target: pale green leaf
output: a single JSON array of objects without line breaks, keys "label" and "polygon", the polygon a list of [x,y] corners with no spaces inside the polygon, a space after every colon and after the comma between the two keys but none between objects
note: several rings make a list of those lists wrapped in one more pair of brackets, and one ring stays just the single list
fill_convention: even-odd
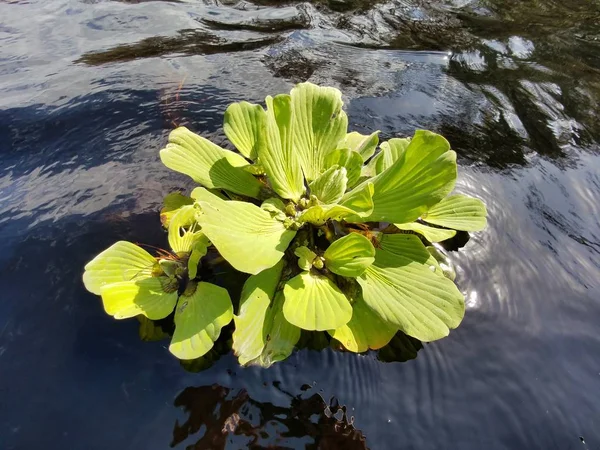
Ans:
[{"label": "pale green leaf", "polygon": [[180,208],[187,205],[191,205],[195,202],[193,199],[182,194],[178,192],[172,192],[165,197],[163,201],[163,207],[160,213],[160,219],[163,227],[168,228],[171,219],[174,214],[177,213]]},{"label": "pale green leaf", "polygon": [[451,150],[449,144],[442,136],[426,131],[418,130],[408,146],[399,159],[388,168],[371,180],[375,190],[373,196],[374,210],[365,221],[381,221],[395,223],[407,223],[415,220],[443,198],[453,189],[456,179],[457,169],[455,152]]},{"label": "pale green leaf", "polygon": [[262,184],[252,175],[242,167],[248,165],[248,161],[238,154],[221,148],[208,140],[190,131],[184,127],[179,127],[171,132],[169,136],[169,142],[165,148],[160,151],[160,156],[163,163],[171,169],[188,175],[196,182],[207,188],[225,189],[234,193],[255,198],[259,196]]},{"label": "pale green leaf", "polygon": [[286,320],[292,324],[304,329],[321,331],[338,328],[350,321],[352,314],[352,308],[346,296],[329,278],[309,272],[303,272],[285,283],[283,292],[285,300],[283,310]]},{"label": "pale green leaf", "polygon": [[169,348],[170,352],[178,358],[184,360],[189,360],[201,357],[211,349],[218,338],[222,328],[233,319],[233,307],[227,290],[211,283],[199,282],[194,293],[190,295],[181,295],[175,311],[175,330]]},{"label": "pale green leaf", "polygon": [[453,281],[454,281],[456,277],[456,272],[451,262],[446,254],[440,249],[433,246],[426,246],[427,249],[431,256],[431,257],[427,263],[435,267],[435,272]]},{"label": "pale green leaf", "polygon": [[203,235],[195,219],[195,207],[192,205],[187,205],[180,208],[177,213],[172,216],[168,230],[168,239],[171,249],[176,253],[189,253],[197,240],[202,239]]},{"label": "pale green leaf", "polygon": [[316,179],[309,184],[311,195],[315,195],[322,204],[334,204],[340,201],[346,191],[347,183],[347,173],[345,168],[336,165],[331,167],[324,172]]},{"label": "pale green leaf", "polygon": [[370,349],[376,350],[381,348],[389,343],[398,330],[396,326],[390,324],[384,321],[372,310],[367,306],[361,297],[353,305],[353,312],[351,320],[345,325],[337,329],[327,331],[331,336],[342,344],[347,350],[358,353],[365,352]]},{"label": "pale green leaf", "polygon": [[304,192],[304,184],[301,165],[297,153],[293,148],[293,115],[291,97],[287,95],[279,95],[274,98],[266,96],[267,112],[266,141],[267,145],[259,149],[258,155],[274,191],[284,199],[299,200]]},{"label": "pale green leaf", "polygon": [[297,232],[289,230],[279,221],[271,217],[270,213],[250,203],[235,201],[224,201],[205,190],[196,189],[194,192],[200,207],[196,214],[196,219],[202,228],[203,232],[226,260],[236,269],[245,273],[256,274],[275,265],[282,258],[285,251]]},{"label": "pale green leaf", "polygon": [[281,291],[276,294],[271,307],[269,308],[265,322],[267,333],[267,341],[264,349],[260,356],[249,363],[252,365],[258,365],[266,368],[270,367],[273,363],[283,360],[290,356],[301,336],[301,329],[287,321],[284,316],[282,308],[284,302],[282,293]]},{"label": "pale green leaf", "polygon": [[299,257],[298,261],[298,265],[301,269],[305,271],[309,271],[313,267],[313,263],[317,257],[317,254],[305,246],[299,246],[294,252],[295,256]]},{"label": "pale green leaf", "polygon": [[309,182],[317,178],[323,172],[325,158],[328,154],[336,149],[338,142],[346,135],[348,120],[346,113],[342,109],[343,103],[340,90],[330,87],[320,87],[308,82],[296,85],[291,92],[293,115],[294,150],[299,156],[304,176]]},{"label": "pale green leaf", "polygon": [[199,238],[195,240],[188,261],[188,275],[190,280],[193,280],[197,275],[198,266],[200,262],[201,258],[207,254],[210,243],[207,237],[203,233]]},{"label": "pale green leaf", "polygon": [[460,194],[456,194],[445,198],[440,202],[433,206],[425,213],[420,217],[425,221],[429,223],[457,230],[469,231],[473,232],[483,230],[487,224],[486,215],[487,214],[485,205],[481,200]]},{"label": "pale green leaf", "polygon": [[340,148],[342,149],[337,149],[330,153],[325,158],[325,168],[329,168],[335,165],[346,168],[347,176],[348,179],[347,184],[348,187],[352,187],[357,183],[361,176],[361,172],[363,161],[360,154],[347,148]]},{"label": "pale green leaf", "polygon": [[240,299],[239,314],[234,316],[235,328],[233,335],[233,349],[241,365],[245,365],[261,355],[267,342],[267,337],[271,324],[266,323],[269,307],[280,279],[284,263],[281,261],[274,266],[248,278],[243,287]]},{"label": "pale green leaf", "polygon": [[385,321],[397,326],[405,333],[422,341],[433,341],[448,335],[450,329],[456,328],[463,318],[465,309],[464,298],[453,282],[437,273],[430,260],[431,256],[417,236],[401,234],[384,235],[380,243],[381,248],[376,250],[375,262],[357,279],[362,288],[365,303]]},{"label": "pale green leaf", "polygon": [[347,148],[359,154],[363,162],[366,162],[375,152],[379,139],[378,135],[380,131],[376,131],[369,135],[363,135],[357,132],[353,132],[346,134],[345,138],[341,141],[338,147],[343,148]]},{"label": "pale green leaf", "polygon": [[374,207],[373,197],[374,193],[374,185],[370,181],[366,181],[345,194],[340,203],[341,205],[350,209],[356,212],[356,218],[352,217],[348,221],[361,221],[361,218],[370,216]]},{"label": "pale green leaf", "polygon": [[106,285],[101,288],[101,296],[106,313],[117,319],[122,319],[134,317],[141,314],[152,320],[156,320],[161,319],[169,315],[173,310],[177,301],[178,294],[176,290],[171,292],[165,292],[165,286],[168,281],[165,276],[134,281],[124,281]]},{"label": "pale green leaf", "polygon": [[141,279],[151,277],[154,269],[157,265],[155,258],[146,251],[135,244],[125,241],[119,241],[99,254],[85,266],[85,271],[83,275],[83,281],[87,290],[95,294],[100,295],[102,286],[116,282],[140,280]]},{"label": "pale green leaf", "polygon": [[369,160],[367,164],[362,167],[361,172],[361,178],[371,178],[375,176],[379,173],[377,169],[382,167],[383,154],[381,151],[378,153]]},{"label": "pale green leaf", "polygon": [[332,272],[341,276],[354,278],[359,276],[373,263],[375,255],[375,249],[369,239],[364,236],[357,233],[351,233],[335,241],[328,247],[323,256],[325,260],[326,267]]},{"label": "pale green leaf", "polygon": [[354,216],[357,212],[345,206],[333,204],[335,205],[314,205],[305,210],[298,216],[297,220],[300,222],[307,222],[317,226],[320,226],[329,220],[333,220],[340,221],[347,217]]},{"label": "pale green leaf", "polygon": [[266,114],[261,106],[243,101],[229,105],[224,116],[224,132],[229,140],[237,149],[240,153],[251,160],[256,161],[258,153],[258,149],[265,144]]},{"label": "pale green leaf", "polygon": [[418,222],[408,222],[410,223],[398,224],[394,224],[398,229],[402,230],[413,231],[420,234],[426,238],[430,242],[440,242],[452,238],[457,234],[455,230],[437,228],[425,225]]},{"label": "pale green leaf", "polygon": [[393,138],[380,144],[381,150],[381,158],[379,158],[376,164],[376,173],[379,174],[391,166],[395,162],[401,158],[411,141],[409,138]]}]

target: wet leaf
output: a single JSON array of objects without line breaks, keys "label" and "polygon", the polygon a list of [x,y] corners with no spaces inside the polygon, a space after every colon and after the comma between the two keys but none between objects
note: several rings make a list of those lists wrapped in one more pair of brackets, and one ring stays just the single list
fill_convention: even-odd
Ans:
[{"label": "wet leaf", "polygon": [[398,229],[412,231],[416,232],[423,236],[430,242],[440,242],[451,238],[456,235],[456,231],[447,229],[437,228],[425,225],[418,222],[409,222],[411,223],[398,224],[394,224]]},{"label": "wet leaf", "polygon": [[178,192],[172,192],[165,197],[163,201],[163,207],[160,213],[160,217],[162,225],[166,228],[168,228],[171,219],[174,214],[177,213],[180,208],[187,205],[191,205],[195,202],[193,199]]},{"label": "wet leaf", "polygon": [[203,241],[207,246],[208,243],[195,219],[195,206],[187,205],[180,208],[173,216],[170,222],[168,230],[168,239],[171,249],[176,253],[189,253],[192,249],[197,241]]},{"label": "wet leaf", "polygon": [[353,132],[346,134],[345,138],[341,141],[338,147],[343,148],[347,148],[359,154],[363,162],[365,162],[372,157],[375,152],[379,139],[378,137],[379,131],[376,131],[369,135],[363,135],[357,132]]},{"label": "wet leaf", "polygon": [[325,168],[329,168],[337,165],[346,169],[347,180],[347,186],[350,187],[354,186],[358,181],[361,175],[361,172],[363,161],[360,154],[347,148],[340,149],[337,149],[330,153],[325,158]]},{"label": "wet leaf", "polygon": [[339,202],[343,196],[346,190],[348,180],[345,167],[335,166],[331,167],[321,174],[319,177],[309,184],[310,191],[311,195],[315,195],[322,204],[335,204]]}]

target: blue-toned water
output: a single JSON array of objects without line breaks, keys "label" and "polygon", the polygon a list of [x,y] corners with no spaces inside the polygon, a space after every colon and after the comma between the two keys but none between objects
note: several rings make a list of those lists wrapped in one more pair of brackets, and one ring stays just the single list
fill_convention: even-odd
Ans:
[{"label": "blue-toned water", "polygon": [[[326,0],[303,3],[267,1],[134,1],[68,0],[6,1],[0,2],[0,430],[0,449],[203,449],[272,448],[462,450],[595,450],[600,446],[600,6],[596,0],[408,0],[376,1]],[[239,368],[233,355],[222,356],[211,368],[197,373],[184,370],[161,342],[141,342],[136,320],[116,321],[104,313],[98,298],[86,292],[81,282],[82,265],[118,238],[161,245],[166,241],[157,217],[164,194],[191,183],[161,165],[157,155],[172,127],[181,124],[222,143],[222,114],[230,101],[262,101],[265,95],[288,91],[295,82],[306,80],[341,88],[354,131],[381,130],[384,139],[425,127],[446,135],[459,155],[459,190],[486,200],[490,225],[451,257],[458,271],[457,283],[468,299],[463,325],[446,339],[425,346],[409,362],[381,362],[376,356],[302,350],[270,369]]]}]

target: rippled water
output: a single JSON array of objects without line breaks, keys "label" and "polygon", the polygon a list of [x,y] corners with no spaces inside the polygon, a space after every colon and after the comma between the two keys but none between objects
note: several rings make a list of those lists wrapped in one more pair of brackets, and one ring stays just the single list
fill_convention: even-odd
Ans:
[{"label": "rippled water", "polygon": [[[75,449],[252,448],[491,449],[600,449],[600,6],[597,0],[396,0],[390,1],[324,0],[307,3],[267,1],[6,1],[0,2],[0,283],[0,449]],[[117,238],[162,244],[157,211],[165,193],[190,183],[160,165],[157,154],[174,125],[185,125],[220,143],[222,114],[228,103],[245,99],[259,103],[265,95],[289,90],[293,83],[306,80],[342,88],[352,128],[363,132],[380,129],[385,139],[421,127],[444,133],[460,156],[459,190],[486,200],[490,226],[452,256],[468,306],[464,323],[446,339],[424,346],[414,361],[385,363],[372,356],[303,350],[269,370],[239,368],[231,354],[220,359],[211,369],[197,373],[184,371],[161,342],[140,342],[136,321],[115,321],[104,313],[96,297],[86,293],[80,280],[83,264]]]}]

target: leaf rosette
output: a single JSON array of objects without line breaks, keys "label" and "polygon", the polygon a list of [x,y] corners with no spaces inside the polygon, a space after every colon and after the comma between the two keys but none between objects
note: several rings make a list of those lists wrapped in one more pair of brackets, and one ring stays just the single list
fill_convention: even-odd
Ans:
[{"label": "leaf rosette", "polygon": [[[176,356],[192,354],[191,347],[210,348],[221,328],[234,317],[233,349],[242,364],[270,365],[289,356],[300,338],[301,330],[325,331],[349,351],[360,352],[384,347],[399,330],[423,342],[441,339],[461,323],[465,310],[464,299],[432,244],[453,238],[457,232],[481,231],[486,225],[486,207],[480,200],[453,192],[457,175],[456,154],[441,135],[418,129],[411,138],[393,138],[379,144],[379,131],[366,136],[349,130],[340,90],[301,82],[287,94],[266,97],[264,106],[243,102],[231,104],[225,112],[224,132],[238,152],[220,147],[183,127],[173,130],[159,156],[166,166],[189,176],[201,186],[193,190],[190,198],[175,193],[168,196],[160,219],[167,226],[172,249],[193,263],[172,293],[166,291],[176,284],[158,260],[128,243],[126,256],[107,250],[86,266],[86,288],[102,296],[107,312],[120,319],[141,313],[152,320],[176,310],[174,339],[187,343],[187,350],[171,349]],[[228,295],[219,296],[219,287],[202,282],[196,283],[195,295],[184,297],[189,281],[196,277],[195,266],[211,244],[234,269],[249,274],[234,316]],[[112,297],[111,284],[133,283],[121,304]],[[143,278],[119,279],[141,264],[146,264]],[[196,237],[174,230],[171,225],[178,221]],[[104,279],[96,274],[102,265]],[[178,316],[180,304],[186,308]]]}]

